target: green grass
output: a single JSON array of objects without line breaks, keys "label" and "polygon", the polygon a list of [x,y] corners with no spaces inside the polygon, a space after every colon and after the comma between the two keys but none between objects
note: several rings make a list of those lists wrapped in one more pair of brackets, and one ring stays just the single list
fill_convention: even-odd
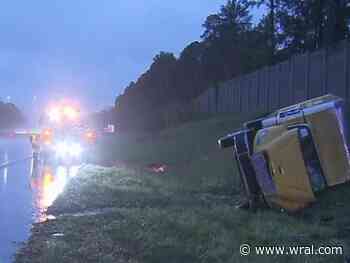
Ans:
[{"label": "green grass", "polygon": [[[346,206],[350,196],[349,184],[330,189],[319,196],[319,202],[299,214],[291,215],[274,210],[260,209],[255,213],[234,208],[240,198],[238,175],[233,163],[231,150],[219,150],[216,144],[217,138],[240,127],[242,120],[233,116],[224,116],[219,118],[206,120],[163,131],[156,136],[120,136],[106,140],[99,150],[102,161],[110,164],[118,160],[119,167],[105,167],[89,165],[81,169],[77,177],[73,178],[63,193],[49,210],[58,219],[35,225],[31,238],[16,257],[16,262],[179,262],[344,262],[344,256],[333,257],[327,256],[240,256],[239,247],[243,242],[253,245],[342,245],[347,255],[350,245],[350,209]],[[153,162],[164,163],[169,166],[169,170],[163,174],[150,173],[145,169],[146,165]],[[64,233],[63,237],[54,237],[53,233]]]},{"label": "green grass", "polygon": [[[230,132],[241,127],[243,120],[237,116],[231,114],[225,115],[219,118],[214,118],[186,124],[176,128],[164,130],[156,134],[150,135],[140,135],[136,136],[120,135],[113,137],[102,139],[102,147],[99,152],[98,156],[102,159],[116,160],[134,163],[143,164],[162,161],[171,164],[184,164],[208,157],[208,154],[223,152],[217,148],[217,139],[221,136],[225,135]],[[256,117],[256,114],[251,115]]]}]

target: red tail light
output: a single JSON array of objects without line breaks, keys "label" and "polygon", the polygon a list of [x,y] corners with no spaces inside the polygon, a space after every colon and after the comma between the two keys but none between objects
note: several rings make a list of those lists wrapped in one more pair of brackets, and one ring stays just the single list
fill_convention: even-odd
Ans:
[{"label": "red tail light", "polygon": [[92,131],[87,131],[85,134],[85,140],[90,143],[94,143],[96,141],[97,137],[97,136],[96,132]]},{"label": "red tail light", "polygon": [[46,129],[42,131],[41,135],[41,139],[43,143],[47,144],[51,144],[53,135],[53,133],[51,129]]}]

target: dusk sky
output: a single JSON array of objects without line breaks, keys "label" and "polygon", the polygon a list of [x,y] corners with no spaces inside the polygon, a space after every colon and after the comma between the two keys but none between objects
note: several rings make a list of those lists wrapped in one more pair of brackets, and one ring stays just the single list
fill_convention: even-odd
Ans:
[{"label": "dusk sky", "polygon": [[4,101],[7,97],[22,109],[32,110],[34,96],[39,101],[38,105],[45,105],[48,101],[68,97],[80,100],[85,107],[94,110],[99,110],[113,104],[116,97],[130,81],[134,80],[147,69],[155,55],[160,51],[170,51],[178,55],[185,46],[193,41],[198,40],[203,31],[202,24],[208,14],[216,12],[227,0],[181,0],[175,1],[153,0],[110,0],[88,1],[84,0],[25,1],[13,0],[3,2],[0,12],[1,21],[0,26],[1,37],[0,46],[0,96]]}]

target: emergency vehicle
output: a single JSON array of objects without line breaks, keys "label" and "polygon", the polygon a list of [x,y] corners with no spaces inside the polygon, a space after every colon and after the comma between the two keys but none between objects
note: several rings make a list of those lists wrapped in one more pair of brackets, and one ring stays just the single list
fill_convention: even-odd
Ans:
[{"label": "emergency vehicle", "polygon": [[65,164],[77,163],[87,159],[91,153],[90,148],[96,143],[97,137],[97,132],[83,124],[80,110],[78,106],[70,102],[63,101],[50,106],[40,120],[40,131],[31,135],[30,138],[34,154],[34,157],[43,161],[52,161]]}]

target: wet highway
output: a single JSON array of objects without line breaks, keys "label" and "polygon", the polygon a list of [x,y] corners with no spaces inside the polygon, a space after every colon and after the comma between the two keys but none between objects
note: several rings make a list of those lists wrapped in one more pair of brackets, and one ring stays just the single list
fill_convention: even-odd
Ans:
[{"label": "wet highway", "polygon": [[[33,171],[33,164],[32,160],[25,160],[6,167],[0,168],[0,263],[7,263],[12,262],[15,251],[29,236],[32,223],[46,220],[46,216],[45,211],[62,191],[68,180],[72,176],[76,174],[77,168],[68,169],[63,167],[57,167],[40,165],[38,169]],[[5,162],[24,158],[31,155],[31,149],[28,140],[0,140],[0,165]]]}]

